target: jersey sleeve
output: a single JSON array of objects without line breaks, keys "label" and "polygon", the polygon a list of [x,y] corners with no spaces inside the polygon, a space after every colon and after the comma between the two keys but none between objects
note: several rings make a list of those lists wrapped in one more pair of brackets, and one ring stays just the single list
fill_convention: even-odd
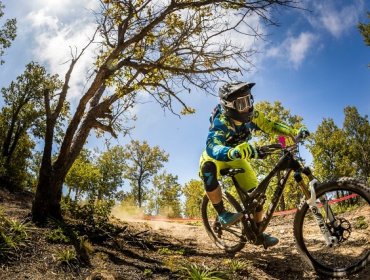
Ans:
[{"label": "jersey sleeve", "polygon": [[281,134],[286,136],[290,136],[294,137],[297,133],[298,132],[294,129],[290,127],[285,124],[278,122],[272,121],[266,118],[264,114],[263,113],[259,111],[255,111],[252,120],[252,122],[256,124],[259,129],[267,133],[272,134]]},{"label": "jersey sleeve", "polygon": [[206,151],[209,156],[214,159],[221,161],[231,161],[228,157],[228,151],[229,151],[231,147],[226,146],[226,144],[227,126],[223,123],[217,118],[215,118],[213,122],[209,131],[206,143]]}]

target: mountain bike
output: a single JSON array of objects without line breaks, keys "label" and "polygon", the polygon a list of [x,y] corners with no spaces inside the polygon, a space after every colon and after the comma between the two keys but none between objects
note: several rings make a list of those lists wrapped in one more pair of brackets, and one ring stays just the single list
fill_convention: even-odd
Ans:
[{"label": "mountain bike", "polygon": [[[201,209],[203,223],[207,233],[213,242],[227,253],[235,253],[243,249],[246,243],[256,244],[258,238],[265,230],[272,218],[290,176],[294,177],[294,185],[302,192],[302,198],[297,206],[293,227],[296,246],[301,256],[317,273],[335,277],[343,277],[357,272],[364,268],[370,260],[370,190],[368,186],[356,179],[345,177],[326,182],[320,182],[312,173],[311,169],[305,165],[299,154],[299,145],[304,140],[296,138],[293,145],[272,144],[260,147],[260,151],[266,155],[278,154],[279,159],[272,169],[264,178],[255,189],[246,193],[237,183],[235,175],[245,171],[241,169],[227,169],[219,170],[222,176],[230,177],[235,187],[238,200],[229,192],[224,190],[223,184],[220,179],[225,207],[228,211],[241,212],[245,215],[238,223],[228,227],[222,227],[217,218],[217,214],[207,196],[203,197]],[[254,220],[256,209],[263,207],[266,201],[266,190],[271,187],[274,191],[271,201],[266,210],[262,222],[257,224]]]}]

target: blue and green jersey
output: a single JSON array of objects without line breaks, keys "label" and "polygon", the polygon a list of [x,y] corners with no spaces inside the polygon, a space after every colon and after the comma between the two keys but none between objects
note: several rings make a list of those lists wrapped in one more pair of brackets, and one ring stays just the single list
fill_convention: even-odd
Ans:
[{"label": "blue and green jersey", "polygon": [[228,117],[223,112],[220,105],[218,105],[210,119],[211,123],[206,143],[206,153],[213,159],[221,161],[230,161],[228,155],[228,151],[232,148],[242,143],[251,139],[253,131],[258,130],[271,134],[278,134],[288,136],[294,136],[296,133],[295,129],[291,128],[284,124],[267,119],[261,111],[254,110],[252,118],[250,122],[237,125]]}]

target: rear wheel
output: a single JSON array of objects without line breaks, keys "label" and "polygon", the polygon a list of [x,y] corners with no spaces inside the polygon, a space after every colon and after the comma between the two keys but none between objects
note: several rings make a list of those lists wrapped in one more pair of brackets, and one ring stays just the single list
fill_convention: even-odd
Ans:
[{"label": "rear wheel", "polygon": [[[355,273],[365,267],[370,260],[370,189],[362,183],[350,178],[343,178],[337,181],[328,182],[321,185],[316,188],[316,194],[319,204],[318,211],[322,216],[325,223],[337,243],[330,247],[326,243],[323,234],[306,202],[296,214],[294,225],[294,233],[298,249],[304,258],[314,269],[320,273],[335,277],[341,277]],[[325,205],[329,205],[330,210],[325,210]]]},{"label": "rear wheel", "polygon": [[[203,198],[201,208],[203,224],[207,233],[213,242],[220,248],[225,251],[229,253],[235,253],[239,251],[244,247],[246,240],[243,235],[244,231],[244,225],[242,220],[233,225],[223,228],[217,219],[217,214],[212,204],[206,194]],[[224,205],[226,210],[232,212],[241,212],[242,208],[236,200],[232,195],[226,192],[223,196]]]}]

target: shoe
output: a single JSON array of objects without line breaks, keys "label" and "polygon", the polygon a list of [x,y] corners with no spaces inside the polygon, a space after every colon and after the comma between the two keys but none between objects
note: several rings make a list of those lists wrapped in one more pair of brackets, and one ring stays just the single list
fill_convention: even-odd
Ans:
[{"label": "shoe", "polygon": [[243,216],[243,213],[239,212],[237,213],[233,213],[226,211],[218,215],[218,220],[223,227],[229,226],[234,224],[240,220]]},{"label": "shoe", "polygon": [[266,248],[274,246],[279,243],[279,239],[268,234],[262,233],[261,235],[257,237],[257,241],[256,241],[255,245],[262,245]]}]

